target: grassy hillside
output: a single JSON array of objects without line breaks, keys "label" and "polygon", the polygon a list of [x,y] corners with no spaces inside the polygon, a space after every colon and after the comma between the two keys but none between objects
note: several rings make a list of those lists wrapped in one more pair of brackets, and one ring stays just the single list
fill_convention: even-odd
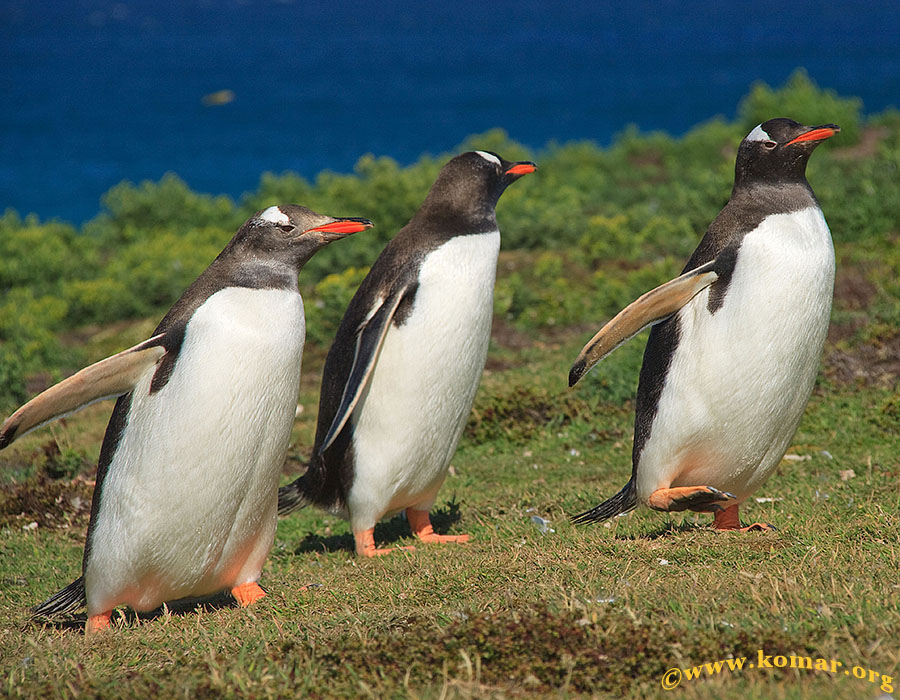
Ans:
[{"label": "grassy hillside", "polygon": [[[0,455],[0,691],[8,697],[541,697],[856,698],[900,697],[900,114],[862,118],[860,102],[821,91],[799,73],[781,90],[756,85],[740,107],[738,120],[705,123],[679,139],[627,130],[607,150],[590,143],[553,145],[531,154],[498,131],[472,137],[458,149],[488,148],[509,158],[534,157],[541,170],[506,192],[498,208],[503,241],[496,291],[494,333],[484,380],[434,519],[438,530],[473,534],[467,545],[421,547],[373,561],[356,560],[347,523],[312,509],[282,521],[262,581],[270,595],[247,610],[235,609],[228,596],[138,617],[124,610],[111,633],[85,644],[79,620],[44,626],[29,621],[26,610],[79,573],[95,463],[111,404],[99,404],[23,439]],[[808,174],[834,234],[838,263],[835,305],[820,378],[788,456],[742,515],[778,526],[775,533],[715,533],[704,516],[640,511],[602,526],[574,527],[567,518],[614,494],[629,476],[633,401],[645,335],[626,344],[571,391],[566,388],[567,368],[585,340],[625,302],[677,272],[730,192],[735,147],[750,127],[771,116],[842,124],[843,134],[816,150]],[[388,159],[363,158],[352,175],[321,174],[313,184],[291,174],[263,175],[258,190],[237,201],[192,193],[174,174],[157,183],[122,184],[105,195],[102,213],[80,229],[9,212],[0,219],[0,401],[9,409],[59,376],[145,338],[164,311],[253,211],[276,202],[298,202],[332,214],[372,217],[378,228],[326,249],[302,275],[310,337],[285,482],[302,467],[311,449],[322,361],[340,315],[372,258],[419,204],[445,155],[402,169]],[[757,667],[762,656],[825,659],[836,671]],[[396,518],[376,528],[376,540],[386,546],[411,544],[407,524]],[[662,686],[671,668],[688,669],[671,696]],[[701,664],[744,657],[744,669],[705,669]]]}]

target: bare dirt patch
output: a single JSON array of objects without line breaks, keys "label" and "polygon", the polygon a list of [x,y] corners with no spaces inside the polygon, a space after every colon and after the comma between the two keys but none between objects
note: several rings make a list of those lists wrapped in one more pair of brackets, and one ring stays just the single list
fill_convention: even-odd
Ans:
[{"label": "bare dirt patch", "polygon": [[846,264],[842,261],[836,272],[834,294],[834,303],[837,308],[854,311],[868,308],[879,292],[876,285],[871,281],[862,267],[858,265]]},{"label": "bare dirt patch", "polygon": [[0,497],[0,526],[20,527],[26,529],[36,529],[60,530],[86,526],[89,520],[94,482],[81,476],[71,479],[54,480],[43,474],[20,484],[12,484]]},{"label": "bare dirt patch", "polygon": [[838,348],[827,350],[824,362],[824,371],[826,376],[834,381],[847,384],[858,383],[869,387],[888,388],[897,384],[900,379],[900,332],[880,338],[874,343],[862,343],[848,349]]}]

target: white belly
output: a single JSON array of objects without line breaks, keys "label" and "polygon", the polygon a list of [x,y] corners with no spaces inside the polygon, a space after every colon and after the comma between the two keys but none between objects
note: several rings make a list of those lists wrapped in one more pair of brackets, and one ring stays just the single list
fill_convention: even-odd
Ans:
[{"label": "white belly", "polygon": [[500,242],[499,232],[456,237],[428,255],[420,269],[419,285],[412,312],[401,327],[390,326],[366,393],[353,415],[355,475],[347,501],[353,530],[368,529],[386,515],[408,507],[430,509],[446,473],[469,414],[485,362],[490,337],[496,265]]},{"label": "white belly", "polygon": [[813,387],[830,317],[834,276],[834,252],[829,230],[818,207],[770,217],[743,240],[723,306],[711,316],[707,310],[709,289],[701,293],[679,312],[680,341],[674,354],[649,437],[640,456],[637,472],[638,497],[644,502],[655,489],[673,486],[708,485],[733,493],[741,501],[755,491],[781,459],[796,430]]},{"label": "white belly", "polygon": [[215,592],[257,579],[274,537],[278,480],[288,446],[296,405],[305,328],[302,300],[296,292],[230,288],[214,294],[191,318],[174,371],[165,387],[153,395],[148,394],[152,372],[143,377],[133,393],[130,416],[104,482],[100,510],[94,527],[85,576],[89,615],[126,603],[138,610],[153,609],[165,601]]}]

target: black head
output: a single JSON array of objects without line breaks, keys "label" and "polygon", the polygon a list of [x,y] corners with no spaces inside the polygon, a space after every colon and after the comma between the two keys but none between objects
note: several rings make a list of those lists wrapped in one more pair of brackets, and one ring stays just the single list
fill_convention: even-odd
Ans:
[{"label": "black head", "polygon": [[230,246],[257,259],[270,259],[277,262],[290,264],[298,269],[319,249],[331,242],[373,226],[372,222],[363,218],[336,218],[321,214],[302,206],[294,205],[280,205],[269,207],[254,214],[241,228],[235,236]]},{"label": "black head", "polygon": [[785,118],[775,118],[767,121],[753,129],[740,144],[736,160],[735,185],[754,182],[768,183],[805,182],[805,172],[810,154],[821,142],[841,131],[837,125],[806,126]]},{"label": "black head", "polygon": [[297,290],[298,273],[307,260],[320,248],[332,241],[371,227],[372,223],[368,219],[330,217],[296,205],[270,206],[255,214],[245,222],[225,248],[170,309],[157,328],[157,332],[168,329],[178,322],[186,322],[197,308],[213,294],[227,287]]},{"label": "black head", "polygon": [[454,157],[443,167],[419,211],[430,215],[451,216],[475,220],[493,219],[496,205],[504,190],[512,183],[524,175],[536,171],[536,165],[531,161],[511,162],[494,153],[486,151],[472,151]]}]

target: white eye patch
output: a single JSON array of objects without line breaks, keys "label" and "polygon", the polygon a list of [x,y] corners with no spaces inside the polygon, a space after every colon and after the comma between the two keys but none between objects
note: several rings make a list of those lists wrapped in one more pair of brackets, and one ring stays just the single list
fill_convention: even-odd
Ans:
[{"label": "white eye patch", "polygon": [[765,130],[763,130],[762,126],[758,125],[748,134],[745,140],[750,141],[774,141]]},{"label": "white eye patch", "polygon": [[271,206],[259,214],[258,218],[263,221],[275,224],[281,224],[285,225],[290,223],[289,217],[277,206]]},{"label": "white eye patch", "polygon": [[494,164],[499,167],[501,165],[500,161],[497,157],[492,154],[482,151],[477,151],[475,152],[486,160]]}]

